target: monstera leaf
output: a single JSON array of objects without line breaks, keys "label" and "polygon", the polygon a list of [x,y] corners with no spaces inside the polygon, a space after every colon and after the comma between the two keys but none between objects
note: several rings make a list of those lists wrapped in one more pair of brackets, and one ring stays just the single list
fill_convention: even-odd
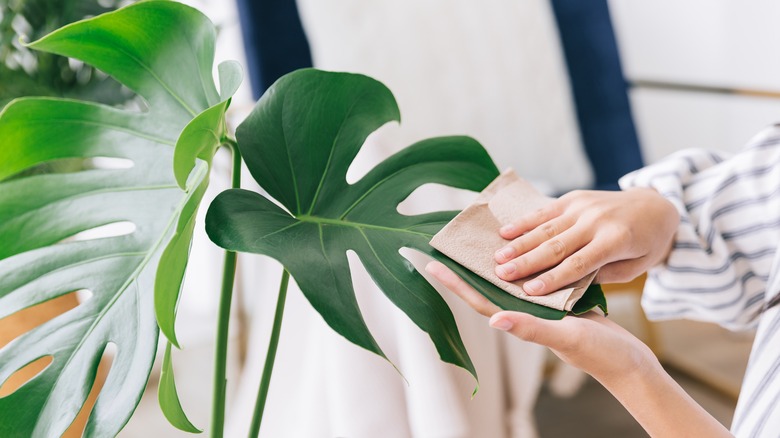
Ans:
[{"label": "monstera leaf", "polygon": [[442,298],[398,251],[407,247],[430,255],[452,267],[485,294],[498,296],[505,309],[546,312],[549,317],[562,317],[557,312],[516,299],[454,263],[429,245],[430,238],[458,212],[446,211],[410,216],[399,214],[396,206],[422,184],[436,183],[477,191],[482,189],[499,174],[487,153],[475,140],[465,137],[432,138],[412,145],[376,166],[354,185],[347,182],[346,172],[368,135],[387,122],[400,120],[398,108],[390,91],[379,82],[361,75],[304,70],[287,75],[271,87],[236,132],[239,146],[252,176],[281,206],[259,194],[237,188],[221,193],[208,209],[206,229],[212,241],[229,250],[264,254],[279,260],[292,275],[311,304],[332,328],[354,343],[377,354],[385,356],[367,328],[355,298],[346,252],[354,251],[380,289],[423,330],[429,334],[442,359],[476,374],[460,337],[453,316]]},{"label": "monstera leaf", "polygon": [[397,204],[423,183],[440,183],[479,191],[499,173],[485,150],[474,140],[463,137],[437,138],[418,143],[382,163],[353,185],[346,182],[346,171],[368,135],[385,123],[400,119],[398,108],[390,91],[379,82],[364,76],[303,69],[283,77],[267,91],[252,113],[236,130],[239,147],[250,171],[261,187],[282,204],[284,209],[257,193],[235,188],[221,193],[210,206],[206,221],[207,232],[213,241],[226,249],[264,254],[279,260],[294,278],[309,301],[331,327],[352,342],[382,356],[383,352],[365,325],[354,294],[347,257],[347,250],[353,250],[386,295],[431,337],[443,359],[476,374],[460,337],[453,317],[443,299],[398,252],[401,247],[421,248],[427,246],[432,233],[452,218],[453,211],[405,217],[396,211]]},{"label": "monstera leaf", "polygon": [[[198,11],[174,2],[148,1],[62,28],[29,45],[35,49],[79,59],[111,75],[141,97],[149,109],[142,111],[121,110],[97,104],[70,100],[27,98],[9,103],[0,116],[0,278],[0,318],[70,292],[86,290],[91,293],[87,301],[14,340],[0,351],[0,383],[28,363],[47,356],[52,359],[47,368],[12,394],[0,399],[0,436],[60,436],[79,411],[92,386],[98,362],[109,344],[116,345],[116,356],[86,427],[86,436],[115,436],[129,419],[144,390],[156,352],[158,333],[155,311],[170,340],[174,342],[173,321],[196,211],[208,181],[209,163],[224,134],[224,112],[241,78],[237,63],[220,65],[221,97],[212,78],[215,37],[214,25]],[[38,164],[61,159],[90,159],[99,157],[120,159],[124,166],[102,168],[93,166],[83,171],[12,178],[16,174]],[[80,232],[119,222],[133,223],[132,231],[104,238],[69,239]]]}]

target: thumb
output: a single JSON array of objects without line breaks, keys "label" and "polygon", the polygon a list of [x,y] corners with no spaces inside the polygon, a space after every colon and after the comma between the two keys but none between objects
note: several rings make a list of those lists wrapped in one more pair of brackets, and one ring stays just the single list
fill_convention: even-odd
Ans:
[{"label": "thumb", "polygon": [[565,350],[571,339],[572,334],[562,322],[543,319],[525,313],[505,311],[494,314],[491,318],[489,323],[491,327],[501,330],[506,331],[519,338],[526,341],[546,346],[555,350]]}]

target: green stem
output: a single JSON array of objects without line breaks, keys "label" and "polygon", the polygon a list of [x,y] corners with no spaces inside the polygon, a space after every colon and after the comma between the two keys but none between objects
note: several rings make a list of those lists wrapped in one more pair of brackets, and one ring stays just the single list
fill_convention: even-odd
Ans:
[{"label": "green stem", "polygon": [[[213,392],[213,398],[211,428],[211,438],[221,438],[224,432],[224,428],[227,380],[226,376],[230,313],[234,283],[236,263],[236,253],[231,251],[225,251],[222,282],[218,315]],[[241,155],[235,141],[231,139],[224,139],[222,143],[231,149],[233,158],[231,187],[236,188],[240,187],[241,165]]]},{"label": "green stem", "polygon": [[282,320],[283,316],[289,279],[289,272],[284,270],[281,280],[272,331],[267,352],[266,359],[260,384],[249,435],[250,438],[257,438],[259,433],[264,409],[277,350]]}]

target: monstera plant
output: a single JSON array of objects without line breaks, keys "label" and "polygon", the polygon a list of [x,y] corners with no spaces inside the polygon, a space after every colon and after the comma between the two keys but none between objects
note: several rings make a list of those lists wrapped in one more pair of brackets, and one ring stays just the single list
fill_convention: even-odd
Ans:
[{"label": "monstera plant", "polygon": [[[461,339],[453,316],[442,298],[398,251],[407,247],[441,260],[501,308],[530,312],[548,318],[562,318],[564,313],[515,299],[432,249],[427,242],[457,212],[447,211],[411,216],[399,214],[396,206],[424,183],[438,183],[479,192],[499,173],[488,155],[476,141],[466,137],[443,137],[420,141],[379,164],[356,183],[347,183],[346,172],[368,135],[384,124],[401,119],[392,93],[379,82],[362,75],[304,70],[285,75],[268,90],[232,138],[224,116],[241,78],[240,67],[232,61],[219,65],[219,91],[212,78],[215,27],[197,10],[170,1],[147,1],[64,27],[28,45],[33,49],[75,58],[98,68],[136,93],[147,105],[144,111],[122,110],[96,103],[50,98],[21,98],[10,103],[0,117],[0,318],[75,291],[89,291],[80,305],[24,334],[0,350],[0,384],[25,365],[45,357],[51,360],[45,369],[11,394],[0,398],[0,436],[60,436],[72,422],[93,386],[98,362],[111,344],[117,346],[110,371],[87,423],[86,436],[115,436],[128,421],[141,397],[155,359],[159,332],[166,338],[159,391],[160,408],[175,427],[197,433],[181,409],[174,382],[170,351],[179,345],[175,329],[176,311],[200,201],[208,184],[212,157],[221,145],[233,150],[233,188],[219,195],[208,210],[205,228],[212,241],[227,250],[219,314],[211,435],[222,436],[225,405],[225,360],[236,251],[264,254],[277,259],[284,267],[275,320],[251,433],[257,436],[271,374],[290,274],[311,304],[334,330],[357,345],[385,357],[363,321],[354,293],[346,252],[353,250],[383,293],[429,335],[442,359],[477,375]],[[30,167],[63,159],[81,159],[90,164],[94,158],[109,158],[109,166],[88,165],[81,171],[15,177]],[[271,198],[238,188],[242,155],[252,175]],[[579,305],[578,312],[604,303],[600,289],[593,287]],[[108,236],[82,233],[115,223],[133,224]]]}]

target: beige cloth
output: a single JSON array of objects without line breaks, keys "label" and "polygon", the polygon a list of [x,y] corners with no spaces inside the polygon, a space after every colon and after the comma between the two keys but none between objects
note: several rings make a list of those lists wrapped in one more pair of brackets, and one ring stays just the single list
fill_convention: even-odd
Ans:
[{"label": "beige cloth", "polygon": [[430,244],[435,248],[460,264],[514,296],[524,300],[560,310],[570,311],[574,305],[582,296],[595,277],[596,272],[560,290],[544,296],[533,296],[526,294],[522,288],[523,284],[540,275],[537,274],[511,282],[504,281],[495,274],[497,263],[494,258],[495,252],[509,243],[498,234],[499,228],[516,220],[521,216],[541,208],[553,200],[538,192],[532,185],[515,174],[513,170],[509,169],[496,178],[480,195],[475,202],[465,209],[433,237]]}]

